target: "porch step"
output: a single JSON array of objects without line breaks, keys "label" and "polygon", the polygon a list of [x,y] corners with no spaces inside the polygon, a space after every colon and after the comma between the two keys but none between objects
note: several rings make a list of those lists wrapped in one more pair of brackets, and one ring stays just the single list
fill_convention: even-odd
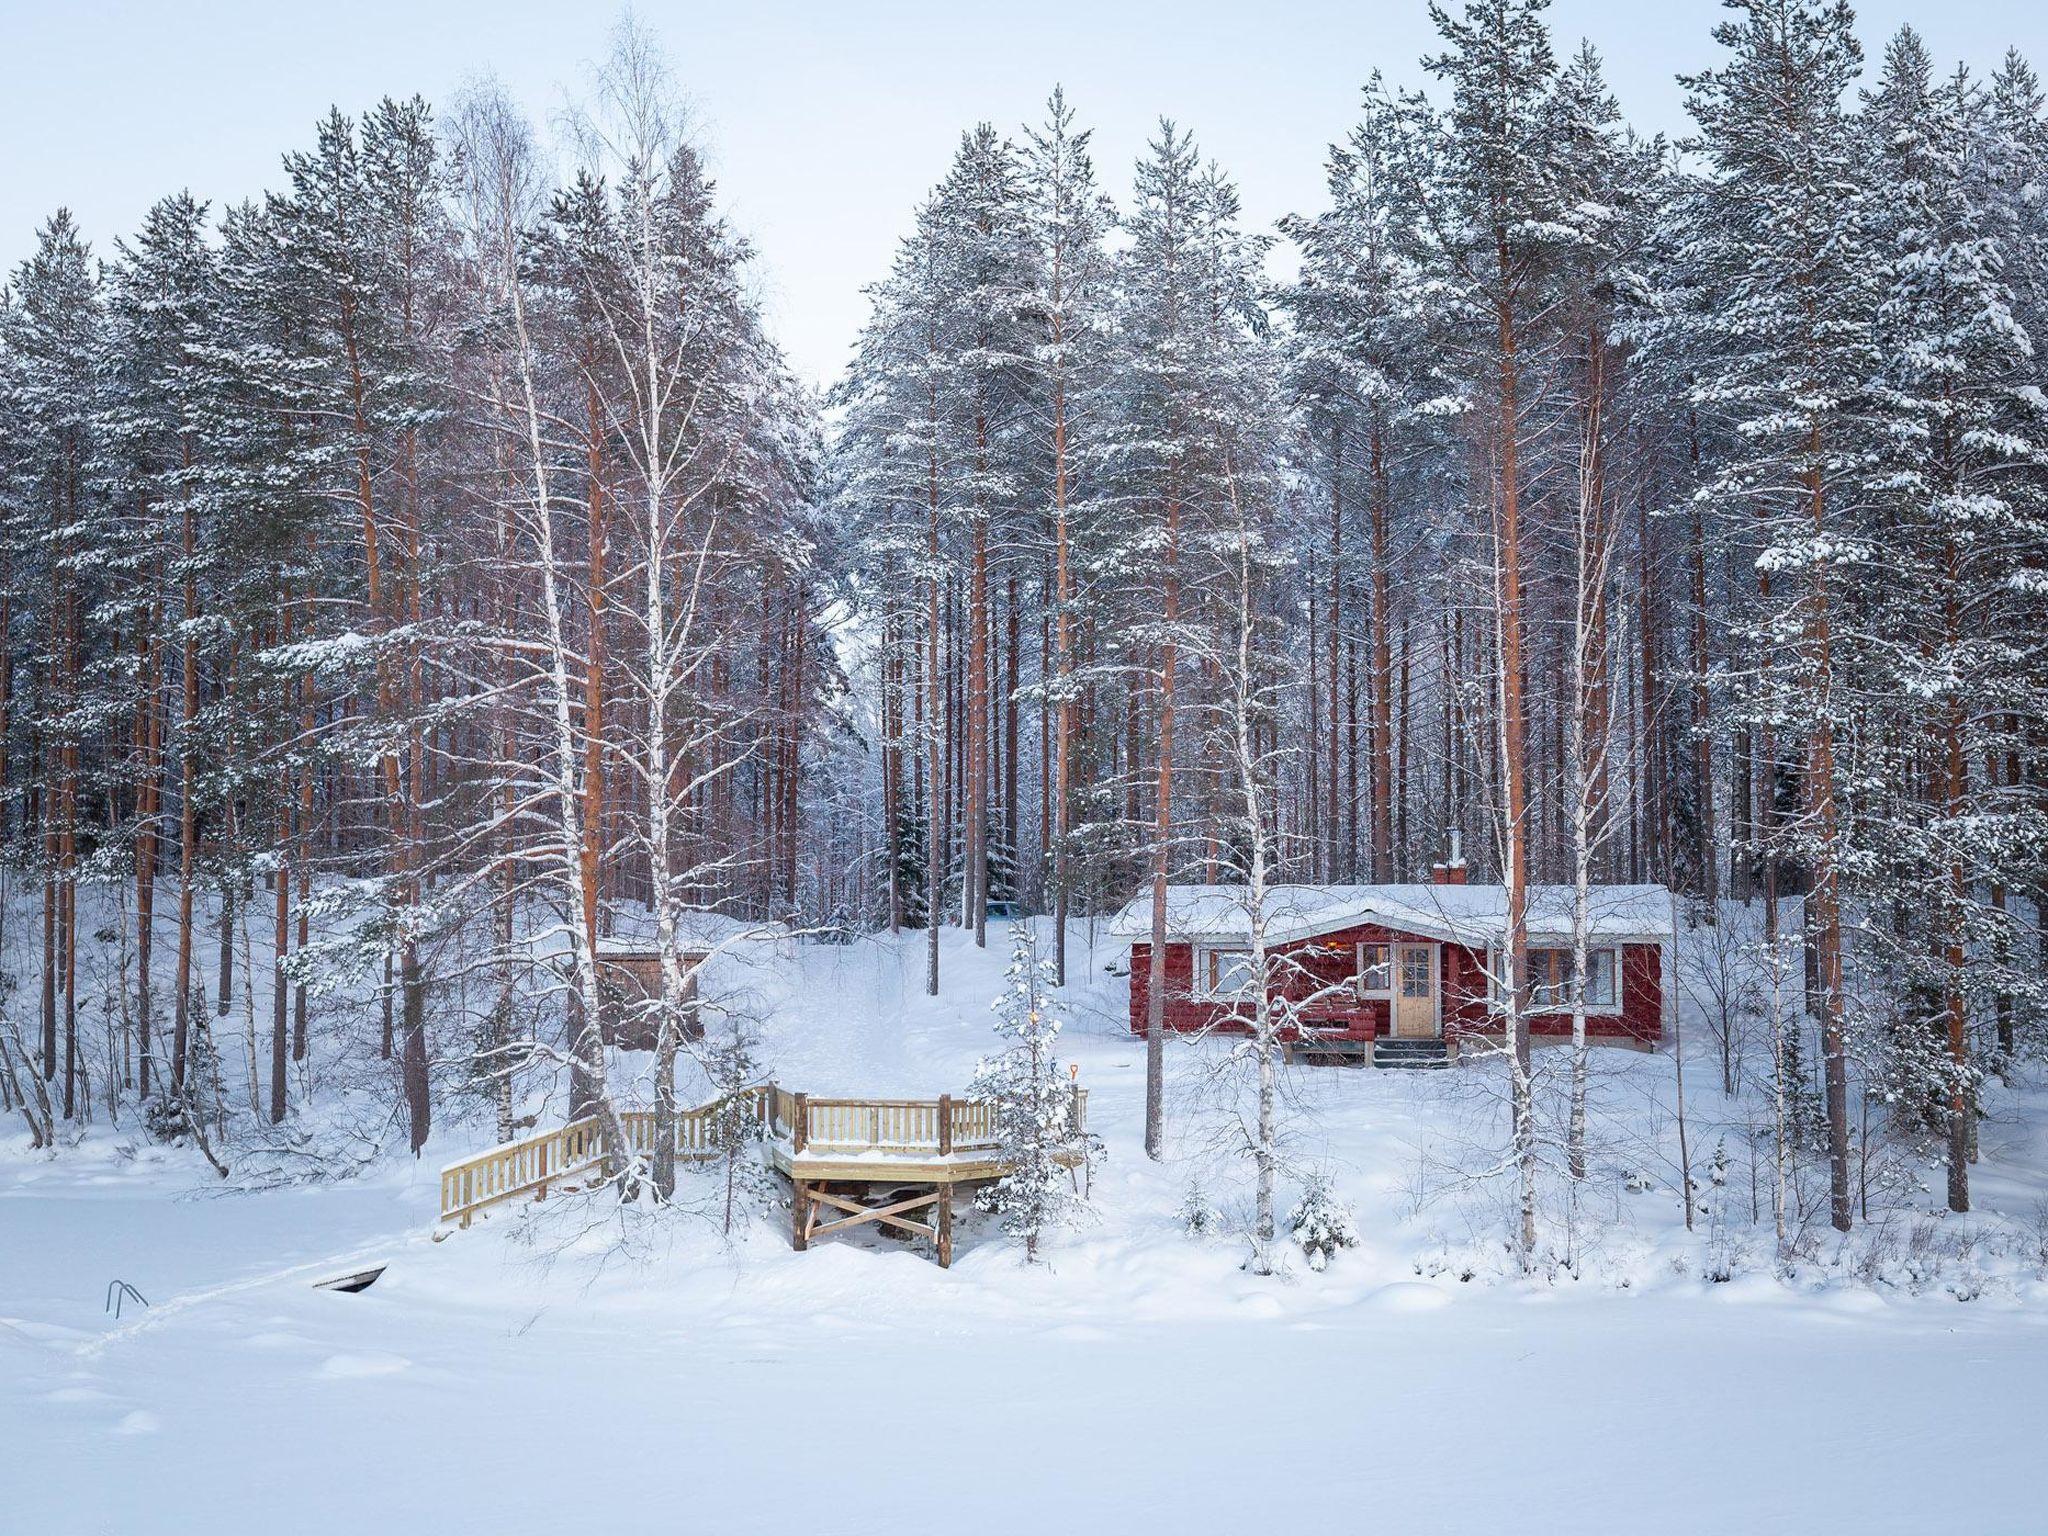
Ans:
[{"label": "porch step", "polygon": [[1317,1064],[1344,1063],[1363,1063],[1370,1060],[1374,1043],[1369,1039],[1311,1033],[1286,1044],[1283,1055],[1287,1061]]},{"label": "porch step", "polygon": [[1449,1068],[1451,1060],[1448,1044],[1440,1038],[1415,1038],[1411,1039],[1381,1038],[1375,1042],[1372,1060],[1377,1068],[1420,1070]]}]

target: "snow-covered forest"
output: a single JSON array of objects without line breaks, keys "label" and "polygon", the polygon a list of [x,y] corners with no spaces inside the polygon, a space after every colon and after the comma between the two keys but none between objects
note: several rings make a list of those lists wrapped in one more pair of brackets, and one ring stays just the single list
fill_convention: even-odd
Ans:
[{"label": "snow-covered forest", "polygon": [[[1682,82],[1692,128],[1677,141],[1634,131],[1591,43],[1551,35],[1542,0],[1471,0],[1437,15],[1438,52],[1365,75],[1355,120],[1330,123],[1324,201],[1261,229],[1192,123],[1164,120],[1135,166],[1098,162],[1083,99],[928,145],[932,172],[842,376],[821,393],[787,365],[658,34],[627,19],[561,119],[534,123],[496,86],[316,115],[259,202],[174,192],[126,232],[51,214],[0,301],[0,1170],[134,1187],[140,1229],[173,1232],[188,1208],[151,1200],[199,1184],[302,1207],[332,1238],[204,1218],[237,1263],[314,1265],[422,1218],[433,1166],[548,1125],[651,1107],[671,1148],[678,1108],[809,1073],[820,1092],[972,1093],[993,1102],[1018,1171],[977,1220],[983,1248],[949,1279],[871,1282],[974,1329],[1044,1312],[1089,1330],[1141,1293],[1229,1357],[1239,1324],[1287,1311],[1315,1329],[1373,1296],[1485,1378],[1427,1310],[1466,1283],[1742,1292],[1799,1381],[1796,1309],[1841,1290],[2038,1307],[2048,1279],[2048,393],[2048,92],[2025,57],[1939,60],[1911,30],[1870,39],[1840,2],[1733,0]],[[1530,886],[1667,885],[1677,896],[1669,1039],[1652,1054],[1586,1049],[1582,938],[1578,1047],[1531,1053],[1525,963],[1509,943],[1498,1053],[1432,1078],[1282,1065],[1275,1019],[1226,1042],[1133,1037],[1110,914],[1174,885],[1423,881],[1454,843],[1521,924]],[[613,1156],[597,1200],[537,1206],[518,1249],[590,1267],[584,1304],[636,1327],[635,1267],[686,1254],[693,1307],[749,1296],[735,1338],[773,1338],[778,1309],[855,1313],[885,1241],[787,1260],[788,1201],[735,1151],[718,1174]],[[120,1258],[59,1215],[21,1221],[18,1294],[0,1213],[0,1329]],[[496,1249],[465,1233],[402,1283],[419,1309],[482,1294],[523,1334]],[[605,953],[628,942],[654,957],[647,1052],[608,1044]],[[1095,1097],[1090,1199],[1054,1152],[1073,1064]],[[328,1376],[394,1376],[431,1343],[415,1315],[374,1353],[335,1353]],[[2027,1393],[1991,1385],[2003,1435],[2026,1429]],[[190,1339],[161,1379],[209,1369]]]}]

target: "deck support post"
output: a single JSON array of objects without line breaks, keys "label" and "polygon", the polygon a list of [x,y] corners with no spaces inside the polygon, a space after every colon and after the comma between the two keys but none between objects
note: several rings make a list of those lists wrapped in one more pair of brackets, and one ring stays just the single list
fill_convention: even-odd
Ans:
[{"label": "deck support post", "polygon": [[808,1244],[807,1221],[809,1202],[806,1183],[801,1179],[793,1181],[792,1245],[794,1250],[800,1252],[806,1251]]},{"label": "deck support post", "polygon": [[939,1186],[936,1239],[938,1262],[942,1269],[951,1267],[952,1249],[953,1187],[950,1182]]}]

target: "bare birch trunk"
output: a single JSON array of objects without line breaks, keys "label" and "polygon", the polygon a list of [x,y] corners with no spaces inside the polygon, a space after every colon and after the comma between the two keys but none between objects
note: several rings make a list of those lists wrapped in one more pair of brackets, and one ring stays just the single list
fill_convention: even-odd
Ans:
[{"label": "bare birch trunk", "polygon": [[[1497,505],[1495,594],[1501,721],[1501,774],[1504,793],[1505,975],[1506,1027],[1511,1094],[1512,1154],[1517,1171],[1516,1254],[1524,1273],[1533,1270],[1537,1243],[1536,1206],[1537,1155],[1527,989],[1528,807],[1519,468],[1519,355],[1513,303],[1504,299],[1495,310],[1500,354],[1497,381]],[[1504,231],[1497,239],[1497,271],[1511,270]]]}]

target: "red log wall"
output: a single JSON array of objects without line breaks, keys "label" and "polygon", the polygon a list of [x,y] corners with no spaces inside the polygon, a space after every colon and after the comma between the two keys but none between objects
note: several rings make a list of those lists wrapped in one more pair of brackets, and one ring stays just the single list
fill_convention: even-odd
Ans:
[{"label": "red log wall", "polygon": [[[1301,1003],[1303,1021],[1356,1039],[1387,1035],[1389,1003],[1385,998],[1359,1000],[1344,983],[1353,974],[1356,943],[1428,942],[1420,937],[1363,925],[1276,948],[1292,964],[1282,983],[1287,996]],[[1664,1034],[1660,947],[1653,944],[1621,945],[1622,1010],[1617,1014],[1590,1014],[1588,1032],[1594,1040],[1657,1044]],[[1484,952],[1446,942],[1440,946],[1442,1015],[1445,1036],[1482,1032],[1489,1026]],[[1246,1032],[1243,1022],[1229,1019],[1229,1008],[1193,996],[1193,945],[1167,944],[1165,1026],[1173,1032]],[[1150,979],[1150,945],[1142,942],[1132,945],[1130,961],[1130,1028],[1140,1036],[1146,1030]],[[1570,1036],[1570,1014],[1546,1011],[1530,1017],[1531,1035],[1542,1038]]]}]

